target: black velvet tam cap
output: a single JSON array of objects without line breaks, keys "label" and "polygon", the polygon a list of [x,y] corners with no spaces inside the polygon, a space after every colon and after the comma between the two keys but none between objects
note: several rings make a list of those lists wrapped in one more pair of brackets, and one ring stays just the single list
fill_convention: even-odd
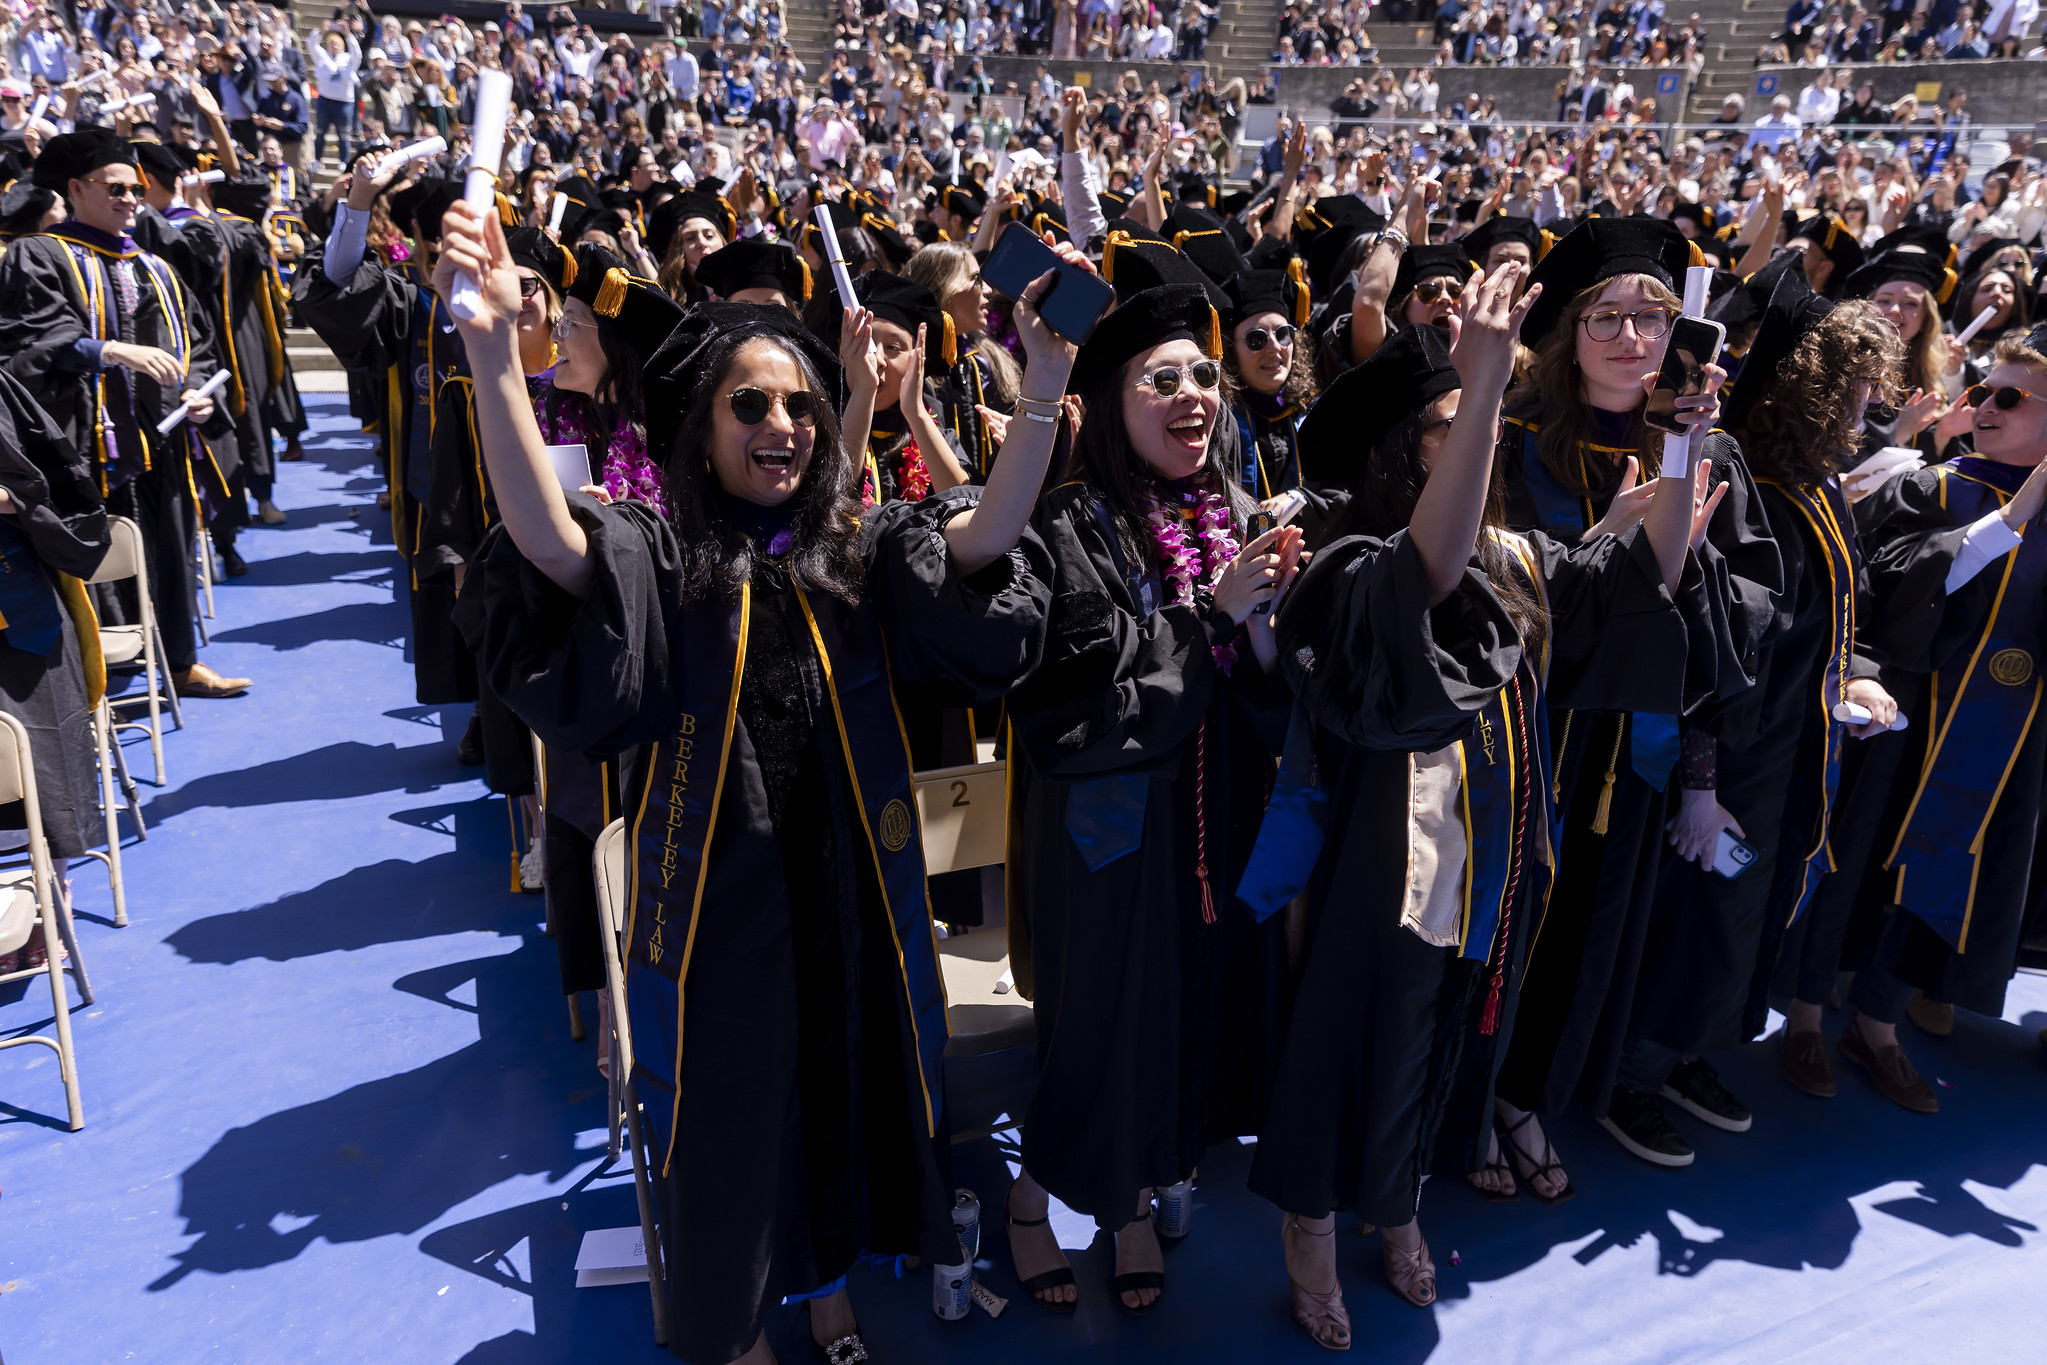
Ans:
[{"label": "black velvet tam cap", "polygon": [[1303,421],[1297,440],[1303,481],[1350,486],[1369,455],[1397,424],[1442,394],[1461,388],[1460,378],[1450,360],[1448,330],[1417,324],[1396,330],[1367,361],[1346,371],[1320,396]]},{"label": "black velvet tam cap", "polygon": [[1123,301],[1100,321],[1088,341],[1081,347],[1068,382],[1068,392],[1081,392],[1094,382],[1118,373],[1132,358],[1167,341],[1184,338],[1195,341],[1210,359],[1221,359],[1221,325],[1219,315],[1203,288],[1190,284],[1168,284],[1142,291]]}]

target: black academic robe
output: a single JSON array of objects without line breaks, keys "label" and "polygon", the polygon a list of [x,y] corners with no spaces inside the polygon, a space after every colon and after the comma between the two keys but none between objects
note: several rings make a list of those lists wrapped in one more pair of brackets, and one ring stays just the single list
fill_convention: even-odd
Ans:
[{"label": "black academic robe", "polygon": [[1856,622],[1867,613],[1867,591],[1847,501],[1832,481],[1809,491],[1759,484],[1760,500],[1784,562],[1787,590],[1778,600],[1779,619],[1759,650],[1755,684],[1732,698],[1714,698],[1683,722],[1687,735],[1711,736],[1716,752],[1716,799],[1738,822],[1757,859],[1735,879],[1726,878],[1704,864],[1673,857],[1662,862],[1648,945],[1637,983],[1634,1034],[1685,1056],[1746,1041],[1761,1031],[1767,1016],[1767,986],[1793,915],[1803,911],[1810,888],[1829,868],[1832,855],[1824,843],[1831,803],[1837,794],[1845,728],[1830,715],[1849,680],[1878,677],[1878,661],[1854,650]]},{"label": "black academic robe", "polygon": [[[1547,608],[1542,647],[1529,651],[1475,559],[1460,589],[1433,610],[1420,562],[1404,532],[1385,542],[1345,537],[1320,552],[1280,617],[1281,659],[1317,730],[1317,760],[1331,799],[1327,837],[1308,888],[1305,950],[1279,1065],[1251,1176],[1251,1188],[1287,1211],[1318,1218],[1340,1206],[1377,1225],[1400,1225],[1414,1218],[1423,1174],[1463,1174],[1482,1163],[1490,1127],[1490,1085],[1516,1024],[1516,981],[1544,910],[1551,860],[1544,708],[1681,709],[1700,694],[1686,672],[1707,590],[1694,564],[1675,598],[1666,588],[1642,529],[1570,547],[1530,532],[1509,566]],[[1402,921],[1443,892],[1410,885],[1418,842],[1431,838],[1416,796],[1417,757],[1460,744],[1457,806],[1470,850],[1456,894],[1464,900],[1461,942],[1431,942]],[[1488,808],[1506,837],[1486,836]]]},{"label": "black academic robe", "polygon": [[956,490],[918,505],[887,504],[866,513],[859,544],[867,575],[859,604],[795,589],[775,566],[758,571],[744,602],[683,602],[679,549],[669,527],[641,504],[569,500],[590,538],[595,580],[579,603],[535,571],[500,530],[483,546],[485,677],[552,747],[623,758],[635,883],[628,981],[637,1091],[646,1108],[668,1280],[671,1351],[689,1361],[732,1360],[755,1342],[769,1306],[833,1283],[863,1254],[915,1253],[932,1262],[954,1258],[940,1065],[947,1027],[914,820],[906,798],[909,768],[888,682],[911,683],[963,705],[1002,694],[1038,661],[1047,598],[1043,552],[1033,537],[971,580],[954,573],[940,528],[976,495]]},{"label": "black academic robe", "polygon": [[[1095,489],[1070,483],[1045,496],[1033,521],[1053,558],[1053,606],[1043,667],[1012,698],[1009,937],[1015,980],[1034,1006],[1040,1078],[1023,1130],[1023,1164],[1049,1191],[1109,1229],[1131,1221],[1139,1190],[1186,1180],[1209,1143],[1253,1131],[1263,1106],[1261,1081],[1278,1034],[1284,957],[1283,924],[1277,917],[1260,926],[1233,895],[1257,833],[1290,705],[1282,678],[1263,673],[1241,635],[1232,671],[1221,671],[1193,606],[1164,605],[1158,572],[1127,563]],[[1210,892],[1205,906],[1196,866],[1208,869]]]},{"label": "black academic robe", "polygon": [[[1560,825],[1557,873],[1540,949],[1530,957],[1515,1040],[1500,1075],[1499,1095],[1516,1106],[1554,1116],[1575,1095],[1593,1114],[1603,1116],[1629,1032],[1635,986],[1652,911],[1666,825],[1668,772],[1676,757],[1677,717],[1671,713],[1638,716],[1615,708],[1557,707],[1550,714],[1554,799]],[[1784,584],[1782,564],[1753,480],[1733,439],[1717,433],[1707,439],[1703,454],[1729,489],[1696,556],[1710,590],[1713,638],[1699,641],[1686,662],[1692,673],[1711,677],[1710,695],[1733,696],[1748,686],[1758,665],[1758,649],[1777,620],[1776,599]],[[1605,513],[1628,449],[1592,444],[1586,454],[1594,495],[1576,498],[1563,491],[1541,462],[1528,427],[1509,421],[1500,458],[1507,491],[1507,521],[1515,529],[1538,528],[1569,544]]]},{"label": "black academic robe", "polygon": [[[227,245],[220,223],[211,217],[174,208],[175,218],[145,204],[137,213],[131,234],[139,246],[169,263],[185,287],[189,307],[205,314],[207,327],[215,338],[222,364],[239,375],[234,359],[228,321],[234,316],[221,287],[227,272]],[[196,463],[197,486],[212,500],[214,518],[222,513],[227,489],[241,472],[244,458],[237,410],[239,377],[214,397],[218,408],[225,409],[233,424],[225,438],[205,439],[205,460]]]},{"label": "black academic robe", "polygon": [[1896,477],[1858,506],[1873,600],[1869,635],[1886,662],[1882,680],[1911,721],[1908,729],[1869,741],[1836,812],[1833,830],[1840,870],[1821,882],[1808,931],[1842,938],[1842,967],[1853,970],[1875,963],[1936,999],[1995,1016],[2016,966],[2047,772],[2047,730],[2039,716],[2042,572],[2036,557],[2046,550],[2039,521],[2026,527],[2026,544],[1991,563],[1950,597],[1945,579],[1969,525],[2003,505],[2027,472],[1971,457]]},{"label": "black academic robe", "polygon": [[1306,412],[1296,405],[1258,394],[1245,394],[1229,408],[1238,437],[1237,480],[1248,496],[1261,502],[1292,489],[1302,483],[1298,452],[1298,432]]},{"label": "black academic robe", "polygon": [[[151,588],[168,665],[176,673],[197,661],[197,587],[192,552],[198,513],[195,489],[199,472],[217,473],[207,445],[229,435],[233,420],[221,404],[197,431],[188,419],[163,437],[154,428],[179,400],[141,373],[115,367],[87,369],[74,354],[80,339],[115,340],[160,348],[186,361],[183,390],[196,389],[221,366],[217,338],[205,310],[195,306],[172,266],[139,248],[115,250],[61,223],[56,229],[18,239],[0,259],[0,361],[36,398],[71,442],[94,459],[110,511],[135,518],[143,529]],[[124,619],[133,606],[118,594],[99,594],[103,609]]]},{"label": "black academic robe", "polygon": [[[434,466],[442,459],[478,464],[472,390],[459,333],[417,264],[386,265],[369,251],[345,286],[330,281],[322,265],[323,248],[315,248],[295,276],[294,297],[301,314],[352,375],[362,378],[365,407],[374,402],[390,487],[394,542],[408,565],[403,582],[410,599],[416,699],[429,706],[477,700],[475,658],[450,620],[456,592],[451,569],[462,560],[425,543],[422,512],[431,488]],[[456,448],[437,457],[435,450],[444,442]]]},{"label": "black academic robe", "polygon": [[247,478],[266,480],[276,475],[270,437],[273,430],[294,436],[307,428],[284,342],[288,306],[267,236],[256,221],[225,213],[215,215],[226,246],[225,272],[218,285],[231,321],[227,332],[242,398],[236,434]]},{"label": "black academic robe", "polygon": [[[7,621],[0,633],[0,707],[20,721],[30,737],[43,831],[54,856],[71,859],[104,842],[91,723],[93,700],[105,683],[96,624],[82,581],[97,570],[109,545],[106,515],[91,463],[13,377],[0,370],[0,482],[17,510],[0,520],[0,611]],[[19,829],[26,823],[18,806],[0,808],[0,825]]]}]

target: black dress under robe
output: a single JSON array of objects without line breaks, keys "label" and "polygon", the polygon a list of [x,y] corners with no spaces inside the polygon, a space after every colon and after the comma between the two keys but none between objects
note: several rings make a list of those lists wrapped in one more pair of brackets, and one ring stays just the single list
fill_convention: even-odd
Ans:
[{"label": "black dress under robe", "polygon": [[[903,744],[893,705],[851,685],[843,659],[829,676],[801,606],[830,621],[829,637],[881,640],[892,678],[964,706],[1002,694],[1037,662],[1047,598],[1042,550],[1030,534],[1008,556],[968,579],[953,571],[941,527],[977,495],[958,489],[913,506],[894,502],[867,511],[860,544],[868,575],[859,605],[812,591],[802,600],[776,565],[754,577],[725,778],[713,822],[679,1021],[650,1019],[638,997],[653,971],[636,937],[628,970],[636,1054],[633,1080],[648,1116],[671,1315],[670,1350],[691,1362],[728,1362],[753,1346],[771,1305],[830,1286],[863,1255],[915,1253],[934,1263],[954,1256],[942,1091],[931,1068],[945,1033],[942,990],[925,906],[890,910],[865,838],[847,746]],[[670,740],[703,662],[681,648],[695,613],[733,614],[732,604],[683,602],[678,547],[666,522],[636,501],[606,506],[572,493],[571,509],[590,537],[596,579],[580,602],[533,569],[499,528],[479,553],[485,594],[484,677],[551,747],[621,757],[636,859],[660,848],[660,833],[637,822],[652,781],[644,746]],[[670,1057],[678,1023],[687,1046]],[[842,740],[834,699],[846,706]]]}]

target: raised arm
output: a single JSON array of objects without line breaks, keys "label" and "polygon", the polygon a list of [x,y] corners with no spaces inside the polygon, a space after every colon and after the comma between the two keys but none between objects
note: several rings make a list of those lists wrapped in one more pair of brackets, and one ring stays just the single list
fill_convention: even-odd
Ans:
[{"label": "raised arm", "polygon": [[448,207],[444,218],[442,254],[434,272],[434,287],[444,298],[451,294],[457,272],[467,273],[479,283],[482,301],[475,321],[458,321],[474,383],[478,438],[502,520],[520,552],[559,587],[580,598],[588,593],[592,576],[588,537],[570,514],[566,498],[555,477],[530,402],[517,351],[516,321],[520,306],[517,278],[496,212],[475,210],[461,200]]},{"label": "raised arm", "polygon": [[[1014,308],[1014,320],[1028,360],[1019,394],[1019,411],[1010,422],[977,507],[950,520],[945,532],[955,565],[964,573],[973,573],[1006,554],[1016,544],[1037,503],[1054,445],[1064,392],[1078,348],[1045,325],[1035,306],[1057,277],[1049,271],[1027,287]],[[1071,244],[1053,244],[1049,232],[1045,239],[1067,262],[1093,269]]]},{"label": "raised arm", "polygon": [[1410,536],[1428,579],[1432,606],[1446,599],[1462,580],[1477,540],[1490,487],[1502,399],[1512,373],[1521,323],[1543,286],[1534,285],[1516,306],[1513,293],[1523,267],[1510,262],[1490,278],[1476,273],[1460,299],[1456,337],[1450,352],[1462,387],[1456,417],[1434,459],[1410,523]]}]

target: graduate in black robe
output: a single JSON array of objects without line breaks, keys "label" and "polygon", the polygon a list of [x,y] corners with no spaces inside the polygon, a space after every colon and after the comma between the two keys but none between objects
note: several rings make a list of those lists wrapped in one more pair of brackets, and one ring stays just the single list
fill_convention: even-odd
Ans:
[{"label": "graduate in black robe", "polygon": [[[981,482],[967,450],[947,419],[943,378],[959,358],[954,324],[927,288],[903,277],[873,271],[855,278],[854,293],[860,305],[874,315],[877,339],[890,366],[871,413],[862,497],[868,503],[897,499],[913,502],[962,483]],[[921,393],[923,399],[906,410],[901,400],[906,393]],[[849,408],[849,434],[854,434],[853,409]]]},{"label": "graduate in black robe", "polygon": [[[1677,757],[1677,713],[1562,707],[1552,713],[1552,793],[1561,827],[1555,888],[1539,940],[1530,953],[1519,1024],[1497,1086],[1502,1115],[1514,1129],[1514,1168],[1540,1199],[1567,1198],[1569,1183],[1541,1122],[1575,1099],[1596,1117],[1605,1117],[1629,1026],[1663,841],[1668,775]],[[1639,420],[1647,390],[1640,381],[1660,364],[1666,328],[1696,249],[1667,221],[1629,218],[1589,220],[1549,249],[1531,275],[1546,293],[1523,327],[1523,342],[1538,354],[1524,385],[1509,396],[1502,457],[1508,526],[1571,544],[1592,527],[1625,527],[1661,453],[1662,435]],[[1715,432],[1701,455],[1728,489],[1699,554],[1719,620],[1711,649],[1697,650],[1688,667],[1713,672],[1715,695],[1731,696],[1748,686],[1783,583],[1782,567],[1752,480],[1732,439]],[[1634,313],[1658,308],[1653,321],[1604,319],[1617,329],[1594,338],[1584,320],[1588,313]]]},{"label": "graduate in black robe", "polygon": [[[659,429],[669,514],[559,490],[515,359],[516,274],[496,220],[451,207],[440,281],[463,268],[483,285],[481,318],[462,325],[479,391],[477,418],[502,522],[482,547],[486,680],[551,744],[623,760],[633,883],[627,969],[637,1092],[645,1107],[662,1224],[672,1352],[688,1361],[766,1360],[763,1316],[776,1302],[808,1300],[813,1338],[833,1361],[863,1352],[842,1279],[861,1256],[912,1253],[946,1264],[960,1255],[949,1214],[941,1060],[947,1030],[909,773],[890,680],[963,704],[1001,694],[1036,663],[1042,644],[1046,562],[1025,524],[1052,445],[1049,425],[1017,423],[989,488],[857,513],[858,467],[837,444],[834,358],[775,309],[701,338],[678,333],[650,365],[649,408],[669,414]],[[1063,381],[1073,353],[1024,308],[1026,336],[1048,382]],[[842,350],[877,387],[868,317],[849,313]]]},{"label": "graduate in black robe", "polygon": [[[1742,443],[1784,562],[1788,590],[1779,600],[1780,619],[1761,648],[1755,685],[1732,698],[1716,699],[1684,719],[1676,783],[1681,793],[1670,836],[1678,856],[1665,860],[1637,993],[1634,1036],[1620,1079],[1638,1098],[1658,1095],[1724,1132],[1747,1132],[1753,1116],[1698,1054],[1744,1042],[1761,1032],[1767,1011],[1767,983],[1786,932],[1832,864],[1827,829],[1850,726],[1833,711],[1852,702],[1874,715],[1855,735],[1883,734],[1896,708],[1878,681],[1879,663],[1858,644],[1858,623],[1867,624],[1867,590],[1850,511],[1835,474],[1854,458],[1865,408],[1886,389],[1902,355],[1896,332],[1873,305],[1858,301],[1838,306],[1814,293],[1802,272],[1789,271],[1777,281],[1728,406],[1727,426]],[[1825,1051],[1816,1029],[1825,990],[1786,1034],[1786,1066],[1819,1042],[1819,1067],[1825,1070]],[[1684,1164],[1644,1131],[1613,1130],[1632,1153],[1659,1166]],[[1744,842],[1754,858],[1731,879],[1716,862],[1722,833]]]},{"label": "graduate in black robe", "polygon": [[[1277,1035],[1284,926],[1258,922],[1232,898],[1260,819],[1289,710],[1266,615],[1255,612],[1291,568],[1299,534],[1287,528],[1238,548],[1251,503],[1212,457],[1224,414],[1219,319],[1203,290],[1170,284],[1130,296],[1102,321],[1082,352],[1073,384],[1087,405],[1070,481],[1045,495],[1034,522],[1054,561],[1054,602],[1044,667],[1013,698],[1009,935],[1017,988],[1035,1003],[1040,1081],[1023,1126],[1023,1167],[1008,1209],[1018,1228],[1039,1229],[1049,1192],[1118,1234],[1118,1300],[1127,1311],[1147,1312],[1164,1282],[1150,1215],[1152,1192],[1188,1180],[1208,1144],[1253,1131],[1264,1104],[1259,1081]],[[1043,1230],[1012,1235],[1024,1286],[1055,1311],[1072,1311],[1072,1274]]]},{"label": "graduate in black robe", "polygon": [[[0,370],[0,486],[7,503],[0,511],[0,614],[0,706],[22,723],[31,741],[43,832],[56,858],[73,858],[106,840],[100,812],[91,712],[106,683],[95,618],[83,582],[97,570],[109,546],[106,514],[92,463],[14,377]],[[0,808],[0,827],[25,828],[25,817],[18,807]]]},{"label": "graduate in black robe", "polygon": [[225,334],[238,377],[237,442],[241,468],[221,504],[213,530],[231,575],[240,560],[233,550],[236,531],[248,522],[247,497],[255,496],[259,516],[267,524],[281,524],[285,516],[273,501],[276,464],[272,433],[282,434],[294,445],[307,425],[284,343],[287,304],[263,220],[270,207],[271,180],[259,173],[213,185],[209,192],[216,209],[214,217],[226,247],[225,267],[219,285],[230,320]]},{"label": "graduate in black robe", "polygon": [[[127,233],[140,204],[141,184],[130,145],[106,129],[90,129],[52,139],[36,161],[36,183],[63,195],[74,216],[45,232],[18,239],[0,259],[0,357],[79,449],[92,453],[110,512],[135,518],[143,529],[151,591],[172,682],[184,696],[226,696],[245,690],[250,680],[223,678],[198,659],[195,623],[198,606],[192,549],[196,533],[195,471],[206,458],[202,435],[216,440],[229,433],[231,418],[213,399],[190,399],[190,417],[164,436],[155,429],[183,394],[198,389],[219,367],[219,351],[204,310],[193,306],[182,281],[168,263],[139,247]],[[109,193],[112,185],[133,188],[130,194]]]},{"label": "graduate in black robe", "polygon": [[[375,396],[389,473],[393,539],[408,568],[403,580],[410,606],[416,701],[424,705],[443,705],[477,700],[475,660],[450,619],[456,591],[452,569],[460,561],[424,544],[422,514],[439,460],[474,463],[478,460],[462,339],[429,276],[443,212],[459,195],[459,186],[440,180],[416,180],[389,197],[393,220],[412,231],[414,256],[401,263],[387,263],[365,245],[371,208],[396,175],[396,168],[374,175],[362,163],[329,237],[296,274],[293,293],[301,315],[353,375],[361,375]],[[436,458],[435,449],[444,442],[453,447]]]},{"label": "graduate in black robe", "polygon": [[1837,1042],[1843,1056],[1866,1070],[1882,1093],[1912,1111],[1935,1112],[1939,1099],[1897,1043],[1896,1026],[1915,987],[1933,1001],[1997,1016],[2017,961],[2035,855],[2047,742],[2039,717],[2042,599],[2047,590],[2047,537],[2038,518],[2047,489],[2047,400],[2047,326],[2000,342],[1985,389],[1975,393],[1974,453],[1894,478],[1858,508],[1874,601],[1871,633],[1887,664],[1883,680],[1911,725],[1874,742],[1858,787],[1839,809],[1832,828],[1841,868],[1819,888],[1807,933],[1844,939],[1839,965],[1856,972],[1847,999],[1855,1014]]},{"label": "graduate in black robe", "polygon": [[1248,496],[1263,503],[1302,483],[1298,432],[1316,392],[1305,326],[1309,313],[1309,291],[1296,257],[1289,270],[1251,270],[1220,283],[1231,304],[1223,313],[1226,356],[1238,388],[1229,414],[1238,439],[1240,480]]},{"label": "graduate in black robe", "polygon": [[1524,311],[1513,303],[1516,266],[1466,291],[1455,363],[1443,331],[1406,327],[1330,387],[1303,430],[1308,445],[1365,441],[1369,454],[1346,515],[1346,534],[1322,550],[1279,616],[1281,658],[1314,729],[1316,784],[1328,793],[1327,833],[1308,885],[1302,966],[1250,1184],[1290,1214],[1283,1228],[1297,1317],[1325,1347],[1349,1340],[1329,1239],[1338,1207],[1383,1230],[1387,1279],[1418,1307],[1434,1301],[1435,1268],[1416,1216],[1423,1175],[1472,1173],[1489,1159],[1489,1088],[1514,1024],[1521,963],[1546,901],[1551,865],[1546,716],[1553,706],[1683,706],[1703,691],[1687,668],[1696,640],[1711,640],[1710,586],[1687,550],[1712,508],[1693,514],[1691,477],[1660,481],[1644,524],[1568,547],[1537,531],[1517,536],[1497,524],[1493,437]]}]

